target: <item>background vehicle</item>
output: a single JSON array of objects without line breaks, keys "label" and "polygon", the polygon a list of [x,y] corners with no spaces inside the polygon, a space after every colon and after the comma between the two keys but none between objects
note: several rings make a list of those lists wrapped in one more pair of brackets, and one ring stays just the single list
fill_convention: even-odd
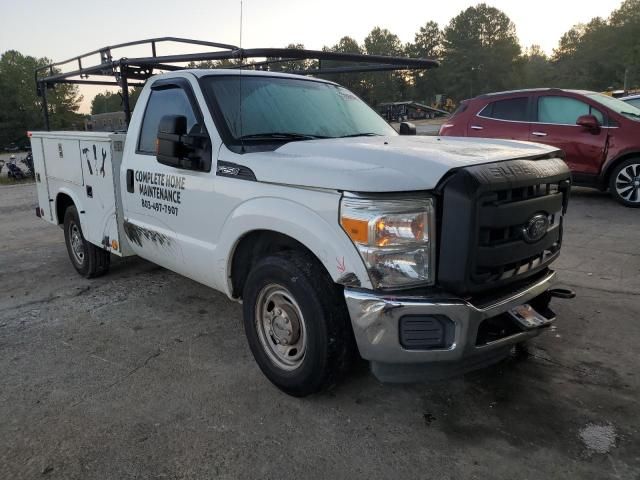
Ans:
[{"label": "background vehicle", "polygon": [[640,110],[620,100],[596,92],[553,89],[534,89],[486,94],[464,102],[440,130],[440,135],[477,137],[522,140],[543,143],[562,149],[565,154],[565,160],[572,171],[574,184],[604,189],[608,188],[614,198],[624,205],[634,207],[640,206]]},{"label": "background vehicle", "polygon": [[15,155],[11,155],[10,160],[6,164],[7,170],[7,174],[8,178],[12,178],[17,180],[21,180],[25,178],[25,174],[21,168],[17,164]]},{"label": "background vehicle", "polygon": [[[353,94],[335,83],[290,74],[245,70],[177,70],[147,78],[126,134],[103,132],[31,132],[40,217],[63,228],[69,256],[78,273],[90,278],[107,272],[111,254],[126,256],[135,254],[218,290],[243,303],[244,326],[250,348],[260,368],[273,383],[291,395],[304,396],[332,385],[349,364],[356,347],[378,378],[392,382],[447,376],[494,362],[506,356],[513,345],[536,336],[556,319],[549,301],[560,293],[550,288],[555,275],[549,266],[559,255],[571,176],[557,149],[541,145],[398,135],[384,120]],[[377,57],[309,51],[257,49],[256,57],[359,59],[370,67]],[[128,65],[150,64],[148,57],[121,60],[119,82]],[[217,58],[236,58],[252,53],[232,48],[217,54]],[[153,65],[195,58],[191,55],[153,58]],[[387,70],[394,61],[405,68],[411,59],[377,58]],[[43,79],[40,90],[46,93],[46,83],[66,80],[64,74]],[[101,64],[86,72],[106,71]],[[414,62],[423,68],[432,64],[423,60]]]},{"label": "background vehicle", "polygon": [[31,152],[29,152],[21,161],[25,166],[26,170],[25,174],[29,177],[34,177],[35,173],[34,172],[33,160],[33,156]]},{"label": "background vehicle", "polygon": [[640,109],[640,94],[636,94],[638,95],[631,95],[623,97],[620,98],[620,100],[624,101],[637,108]]}]

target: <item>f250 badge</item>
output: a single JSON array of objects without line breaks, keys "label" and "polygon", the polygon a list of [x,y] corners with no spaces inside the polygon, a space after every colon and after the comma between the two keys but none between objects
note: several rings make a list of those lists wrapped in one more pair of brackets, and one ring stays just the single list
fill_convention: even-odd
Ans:
[{"label": "f250 badge", "polygon": [[549,225],[549,219],[547,215],[543,214],[536,214],[526,222],[522,229],[522,234],[525,241],[529,243],[534,243],[542,239],[546,235]]}]

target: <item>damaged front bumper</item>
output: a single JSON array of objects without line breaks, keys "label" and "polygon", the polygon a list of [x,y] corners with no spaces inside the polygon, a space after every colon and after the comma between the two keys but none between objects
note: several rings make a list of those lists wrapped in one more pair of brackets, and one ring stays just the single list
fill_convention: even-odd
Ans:
[{"label": "damaged front bumper", "polygon": [[[462,299],[443,296],[436,297],[392,296],[345,288],[344,293],[360,355],[371,362],[372,371],[379,380],[389,382],[409,382],[440,379],[456,375],[497,362],[507,355],[513,345],[538,335],[555,320],[555,314],[547,307],[552,296],[549,291],[555,273],[550,271],[534,283],[525,288],[480,305],[475,305]],[[545,325],[531,328],[524,327],[509,315],[510,310],[524,304],[531,304],[546,320]]]}]

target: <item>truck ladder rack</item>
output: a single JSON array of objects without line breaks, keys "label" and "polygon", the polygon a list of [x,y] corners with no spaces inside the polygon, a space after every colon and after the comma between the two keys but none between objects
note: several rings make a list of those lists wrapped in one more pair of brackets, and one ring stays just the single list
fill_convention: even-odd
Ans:
[{"label": "truck ladder rack", "polygon": [[[47,90],[58,84],[93,85],[117,86],[121,88],[123,107],[127,124],[130,120],[131,114],[129,99],[129,86],[142,86],[148,78],[162,71],[174,71],[188,68],[187,64],[192,62],[234,60],[239,63],[229,68],[269,70],[271,66],[298,60],[316,60],[317,67],[286,71],[293,74],[310,75],[405,70],[418,70],[439,67],[439,61],[431,59],[331,52],[327,51],[285,48],[257,48],[245,49],[229,44],[174,37],[159,37],[108,46],[62,61],[39,67],[35,72],[35,79],[37,94],[41,98],[46,130],[49,130],[49,112],[47,100]],[[174,43],[182,46],[193,45],[205,47],[202,52],[165,55],[157,55],[157,45],[164,43]],[[150,47],[151,56],[130,58],[124,56],[114,60],[114,50],[141,46]],[[89,57],[99,56],[99,62],[86,66]],[[246,59],[267,58],[260,62],[245,63]],[[322,67],[323,62],[339,62],[339,65]],[[72,70],[64,72],[60,69],[73,65]]]}]

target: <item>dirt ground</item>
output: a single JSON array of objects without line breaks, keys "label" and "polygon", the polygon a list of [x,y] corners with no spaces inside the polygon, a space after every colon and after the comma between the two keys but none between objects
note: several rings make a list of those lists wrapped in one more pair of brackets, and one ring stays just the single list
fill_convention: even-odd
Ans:
[{"label": "dirt ground", "polygon": [[363,365],[331,392],[300,400],[279,393],[260,373],[244,340],[240,306],[209,289],[137,258],[114,263],[110,275],[93,281],[78,277],[67,258],[62,231],[34,217],[35,195],[33,184],[0,187],[0,479],[294,478],[575,479],[640,479],[640,386],[638,350],[640,331],[640,211],[620,207],[601,192],[574,189],[562,257],[556,264],[561,284],[575,289],[579,297],[572,301],[553,301],[559,318],[554,328],[532,342],[529,359],[514,358],[488,369],[436,384],[395,386],[379,384]]}]

